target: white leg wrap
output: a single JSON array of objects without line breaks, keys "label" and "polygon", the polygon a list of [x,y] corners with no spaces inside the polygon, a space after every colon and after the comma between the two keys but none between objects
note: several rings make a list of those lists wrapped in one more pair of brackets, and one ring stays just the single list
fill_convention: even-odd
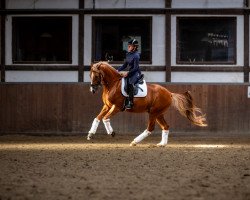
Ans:
[{"label": "white leg wrap", "polygon": [[105,119],[107,120],[103,120],[103,122],[107,132],[108,135],[109,133],[109,135],[113,133],[113,128],[112,128],[110,123],[110,119]]},{"label": "white leg wrap", "polygon": [[162,138],[161,142],[156,145],[158,146],[163,146],[167,145],[168,141],[169,130],[162,130]]},{"label": "white leg wrap", "polygon": [[93,121],[91,128],[89,132],[89,134],[95,134],[97,129],[100,122],[100,119],[99,121],[96,117]]},{"label": "white leg wrap", "polygon": [[146,130],[138,136],[132,141],[137,144],[138,143],[142,141],[144,139],[151,134],[151,132],[147,130]]}]

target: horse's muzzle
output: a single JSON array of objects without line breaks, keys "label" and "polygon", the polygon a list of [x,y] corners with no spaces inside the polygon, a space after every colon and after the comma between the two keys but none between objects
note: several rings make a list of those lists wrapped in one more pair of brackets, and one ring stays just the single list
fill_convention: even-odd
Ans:
[{"label": "horse's muzzle", "polygon": [[90,92],[94,93],[93,94],[97,92],[99,86],[97,85],[93,85],[91,84],[90,88]]}]

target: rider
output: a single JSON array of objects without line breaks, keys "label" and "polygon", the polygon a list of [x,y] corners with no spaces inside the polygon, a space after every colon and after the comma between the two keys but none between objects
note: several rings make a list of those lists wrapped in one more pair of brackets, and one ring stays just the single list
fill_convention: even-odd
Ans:
[{"label": "rider", "polygon": [[138,48],[139,44],[137,40],[135,39],[131,39],[128,43],[128,52],[126,55],[125,63],[120,67],[117,69],[118,71],[119,72],[123,70],[127,67],[129,67],[129,71],[123,74],[124,77],[127,77],[128,95],[129,95],[127,103],[125,106],[126,109],[132,109],[133,105],[134,91],[134,83],[135,85],[138,81],[141,75],[141,72],[139,66],[139,62],[140,56],[138,52]]}]

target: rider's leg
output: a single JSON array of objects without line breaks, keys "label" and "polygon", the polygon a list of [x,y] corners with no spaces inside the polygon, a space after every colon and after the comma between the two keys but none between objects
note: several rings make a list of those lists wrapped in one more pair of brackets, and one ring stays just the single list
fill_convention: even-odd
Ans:
[{"label": "rider's leg", "polygon": [[134,88],[133,84],[128,84],[128,95],[129,95],[127,104],[126,107],[125,105],[126,109],[131,109],[133,106],[134,90]]}]

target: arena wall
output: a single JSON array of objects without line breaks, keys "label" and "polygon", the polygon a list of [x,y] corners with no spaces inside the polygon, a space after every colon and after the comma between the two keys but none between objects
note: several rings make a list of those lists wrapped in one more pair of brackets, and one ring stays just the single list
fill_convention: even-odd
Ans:
[{"label": "arena wall", "polygon": [[[101,92],[94,95],[89,92],[89,84],[83,83],[23,83],[21,84],[15,83],[0,84],[0,134],[64,134],[68,135],[79,134],[86,135],[91,125],[92,121],[99,112],[102,106],[101,96]],[[175,134],[188,134],[192,131],[192,134],[203,134],[228,136],[233,135],[250,134],[250,100],[247,95],[249,85],[245,84],[182,84],[161,84],[172,92],[181,93],[190,90],[196,103],[203,111],[207,115],[208,127],[203,128],[192,125],[174,109],[170,108],[166,116],[171,132]],[[148,115],[146,113],[140,114],[134,114],[123,112],[114,116],[111,122],[114,129],[118,134],[137,134],[143,131],[146,127]],[[105,134],[104,127],[102,123],[98,129],[98,133]],[[160,132],[158,125],[155,132]]]}]

